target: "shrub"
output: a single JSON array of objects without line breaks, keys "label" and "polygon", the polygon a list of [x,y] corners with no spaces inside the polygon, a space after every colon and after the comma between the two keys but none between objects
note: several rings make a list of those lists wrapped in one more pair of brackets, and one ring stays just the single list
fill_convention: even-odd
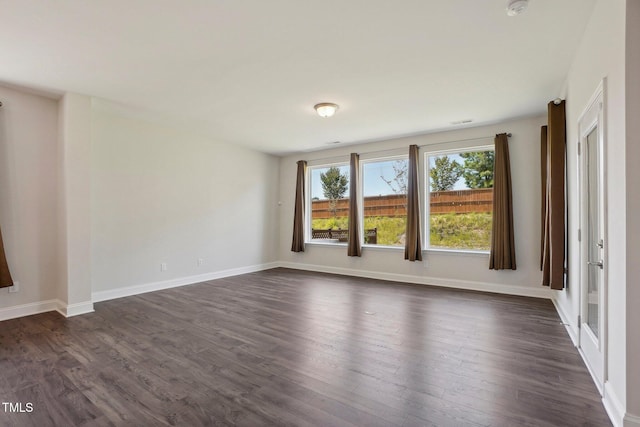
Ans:
[{"label": "shrub", "polygon": [[[430,246],[436,248],[446,248],[480,250],[490,250],[492,219],[492,213],[488,213],[434,214],[430,216]],[[374,217],[365,217],[364,224],[365,229],[377,228],[377,244],[395,246],[404,245],[404,238],[406,227],[406,217],[395,217],[378,216]],[[348,229],[348,217],[336,217],[335,218],[317,219],[312,219],[312,229]]]},{"label": "shrub", "polygon": [[430,216],[430,246],[439,248],[473,249],[478,250],[489,250],[490,246],[492,219],[492,213],[467,213],[461,214],[449,213],[447,214],[434,214]]},{"label": "shrub", "polygon": [[[406,225],[406,217],[381,217],[366,217],[364,221],[364,229],[377,229],[377,244],[382,245],[400,245],[404,244],[404,236]],[[312,229],[348,229],[348,217],[335,217],[337,218],[315,219],[312,220]]]},{"label": "shrub", "polygon": [[377,228],[377,245],[390,245],[395,246],[400,245],[404,245],[404,237],[406,229],[406,217],[392,217],[379,216],[375,217],[366,217],[364,221],[364,229],[370,229]]},{"label": "shrub", "polygon": [[312,229],[348,229],[348,217],[334,217],[330,218],[312,219]]}]

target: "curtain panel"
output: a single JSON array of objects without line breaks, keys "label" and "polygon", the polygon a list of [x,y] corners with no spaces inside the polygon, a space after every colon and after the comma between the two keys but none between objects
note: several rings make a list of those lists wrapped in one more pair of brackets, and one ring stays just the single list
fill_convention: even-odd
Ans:
[{"label": "curtain panel", "polygon": [[1,230],[0,232],[0,288],[8,287],[13,286],[13,281],[8,265],[5,254]]},{"label": "curtain panel", "polygon": [[293,234],[291,251],[296,252],[304,252],[305,248],[304,223],[305,213],[305,181],[307,162],[302,160],[297,162],[297,171],[296,188],[294,210]]},{"label": "curtain panel", "polygon": [[411,261],[422,261],[421,244],[420,219],[420,204],[419,197],[418,174],[419,150],[417,145],[411,145],[409,148],[407,194],[407,212],[404,259]]},{"label": "curtain panel", "polygon": [[545,237],[545,233],[547,229],[547,222],[548,218],[547,211],[547,166],[547,150],[548,126],[541,126],[541,146],[540,144],[541,151],[540,157],[541,179],[541,232],[540,236],[541,240],[540,249],[540,267],[541,271],[544,271],[544,266],[545,254],[548,250],[548,241]]},{"label": "curtain panel", "polygon": [[498,270],[509,269],[516,270],[516,259],[514,234],[513,213],[512,186],[508,145],[508,136],[504,133],[495,136],[494,179],[493,212],[493,222],[490,261],[489,269]]},{"label": "curtain panel", "polygon": [[350,170],[349,193],[348,237],[348,256],[354,256],[361,257],[362,253],[362,250],[360,238],[360,230],[357,191],[359,184],[359,155],[356,153],[351,153],[350,158]]},{"label": "curtain panel", "polygon": [[[546,148],[541,148],[541,154],[546,154],[546,167],[542,172],[546,174],[543,180],[545,209],[544,230],[542,250],[542,267],[543,275],[542,284],[556,290],[564,290],[566,258],[566,201],[565,186],[566,168],[566,123],[565,100],[557,104],[553,101],[548,103],[548,124],[547,129]],[[546,144],[542,137],[545,131],[541,131],[541,146]]]}]

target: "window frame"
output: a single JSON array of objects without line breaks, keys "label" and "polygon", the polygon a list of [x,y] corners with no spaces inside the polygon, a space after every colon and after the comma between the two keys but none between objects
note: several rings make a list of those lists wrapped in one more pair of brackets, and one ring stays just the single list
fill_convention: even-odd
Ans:
[{"label": "window frame", "polygon": [[407,150],[403,148],[402,151],[398,150],[389,150],[387,155],[366,156],[362,155],[360,158],[359,179],[360,187],[358,190],[358,203],[360,224],[359,225],[360,243],[363,248],[372,248],[398,250],[404,250],[404,245],[400,246],[385,245],[379,244],[365,244],[364,241],[365,218],[364,199],[364,168],[365,164],[399,160],[409,160]]},{"label": "window frame", "polygon": [[423,155],[423,171],[422,178],[424,185],[423,196],[424,194],[424,201],[422,205],[424,211],[421,220],[424,225],[423,229],[425,230],[423,238],[424,251],[444,253],[452,253],[476,255],[489,255],[491,250],[473,249],[441,248],[430,246],[430,214],[430,196],[431,192],[430,187],[430,169],[429,158],[431,157],[443,155],[458,154],[466,152],[491,151],[495,152],[495,143],[490,144],[468,145],[461,147],[455,147],[430,150],[426,146]]},{"label": "window frame", "polygon": [[[423,185],[422,195],[424,200],[421,204],[422,214],[420,220],[423,232],[423,252],[431,252],[455,255],[455,254],[471,256],[486,256],[490,255],[490,250],[445,248],[438,248],[430,246],[430,172],[429,158],[434,156],[456,154],[465,152],[488,151],[496,152],[494,142],[478,144],[459,144],[463,141],[451,141],[444,147],[440,144],[432,149],[427,145],[421,146],[422,158],[419,164],[419,185]],[[396,246],[364,243],[365,216],[364,205],[364,169],[366,164],[398,160],[408,160],[408,155],[405,148],[400,149],[393,149],[370,153],[361,153],[360,158],[360,164],[357,172],[359,185],[356,190],[360,224],[359,225],[360,244],[364,248],[376,250],[403,250],[405,246]],[[314,169],[327,169],[334,166],[350,168],[349,159],[342,156],[337,156],[333,158],[308,162],[305,186],[307,209],[305,209],[305,244],[322,246],[343,248],[347,246],[347,242],[326,241],[325,239],[312,239],[312,187],[311,176]],[[353,185],[349,179],[349,188]]]},{"label": "window frame", "polygon": [[[311,177],[313,169],[328,169],[332,167],[340,167],[345,166],[350,169],[349,160],[343,161],[339,159],[334,160],[336,161],[313,164],[307,166],[305,184],[306,202],[308,207],[305,211],[305,244],[327,246],[347,247],[348,242],[341,242],[327,241],[327,239],[312,239],[312,208],[313,198],[311,193],[312,187]],[[351,188],[351,183],[349,178],[349,188]]]}]

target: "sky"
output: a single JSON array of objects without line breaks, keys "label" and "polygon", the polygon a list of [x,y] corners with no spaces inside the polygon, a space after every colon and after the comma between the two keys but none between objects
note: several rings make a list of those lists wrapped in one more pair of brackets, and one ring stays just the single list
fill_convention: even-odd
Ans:
[{"label": "sky", "polygon": [[[364,197],[382,195],[395,194],[391,188],[380,176],[384,176],[385,179],[392,180],[395,175],[393,168],[394,161],[384,161],[386,162],[363,163],[363,187]],[[329,168],[311,169],[311,192],[312,198],[325,199],[322,189],[320,174],[325,172]],[[349,165],[338,166],[342,173],[349,177]],[[348,198],[348,189],[345,195]]]},{"label": "sky", "polygon": [[[393,190],[381,177],[392,181],[396,174],[395,173],[393,167],[395,160],[378,162],[363,162],[363,197],[383,195],[395,194]],[[325,168],[311,169],[311,194],[312,198],[325,199],[322,189],[320,174],[326,172],[328,167]],[[453,190],[463,189],[468,188],[461,177],[456,183]],[[349,164],[338,166],[342,173],[349,177]],[[465,161],[457,154],[449,154],[450,159],[458,161],[462,165]],[[433,166],[433,161],[434,157],[430,157],[430,166]],[[345,196],[348,197],[348,188]]]}]

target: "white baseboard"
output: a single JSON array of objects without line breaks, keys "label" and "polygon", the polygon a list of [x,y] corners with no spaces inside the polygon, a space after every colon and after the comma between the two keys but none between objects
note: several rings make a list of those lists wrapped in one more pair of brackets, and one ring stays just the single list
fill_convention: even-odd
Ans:
[{"label": "white baseboard", "polygon": [[98,302],[140,294],[166,289],[194,284],[207,281],[270,269],[280,266],[278,262],[274,262],[224,270],[198,275],[184,277],[163,281],[136,285],[113,289],[111,290],[94,292],[92,295],[93,302]]},{"label": "white baseboard", "polygon": [[561,304],[559,304],[555,298],[552,298],[552,301],[561,320],[574,346],[578,348],[578,340],[577,331],[575,331],[573,323],[572,324],[571,319],[564,309]]},{"label": "white baseboard", "polygon": [[[624,420],[625,409],[615,392],[609,381],[606,381],[604,385],[604,395],[602,400],[606,411],[614,427],[622,427],[627,425]],[[638,425],[640,426],[640,422]]]},{"label": "white baseboard", "polygon": [[537,288],[471,281],[452,279],[381,272],[377,271],[361,270],[338,267],[288,262],[280,262],[279,266],[287,268],[344,275],[417,284],[461,289],[495,293],[540,298],[551,299],[552,293],[549,289],[542,287]]},{"label": "white baseboard", "polygon": [[37,302],[8,307],[0,309],[0,321],[33,315],[51,311],[55,311],[58,310],[59,304],[59,300],[46,300]]},{"label": "white baseboard", "polygon": [[54,300],[49,300],[14,306],[0,309],[0,321],[6,320],[54,311],[56,311],[65,317],[70,317],[82,314],[93,312],[93,303],[90,301],[68,305],[59,299],[52,299]]},{"label": "white baseboard", "polygon": [[68,305],[62,301],[58,300],[58,306],[55,310],[67,318],[83,314],[94,312],[93,302],[89,301],[78,303],[70,304]]},{"label": "white baseboard", "polygon": [[630,415],[632,414],[626,414],[624,418],[624,427],[640,427],[640,416]]},{"label": "white baseboard", "polygon": [[92,300],[68,305],[59,299],[48,300],[8,307],[0,309],[0,321],[33,315],[52,311],[56,311],[65,317],[69,317],[94,312],[93,303],[133,295],[181,286],[243,274],[275,268],[280,266],[278,262],[269,263],[237,268],[165,281],[139,285],[93,293]]}]

